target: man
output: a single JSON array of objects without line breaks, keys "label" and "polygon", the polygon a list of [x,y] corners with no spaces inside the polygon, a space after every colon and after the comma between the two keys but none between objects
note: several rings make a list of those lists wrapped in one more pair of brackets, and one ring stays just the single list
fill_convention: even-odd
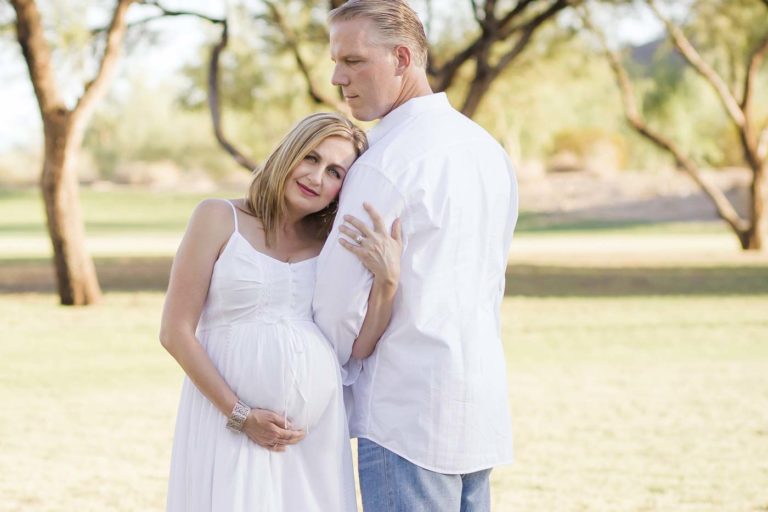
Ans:
[{"label": "man", "polygon": [[[335,64],[332,82],[340,88],[355,118],[362,121],[381,120],[369,133],[370,149],[359,158],[345,180],[334,230],[320,256],[314,303],[315,319],[335,348],[344,369],[351,437],[358,437],[359,475],[365,511],[484,511],[490,509],[489,473],[494,466],[512,461],[512,447],[504,357],[500,335],[500,310],[508,250],[517,216],[517,189],[513,170],[505,152],[483,129],[453,109],[444,94],[432,93],[426,76],[427,42],[420,20],[403,0],[351,0],[329,14],[331,54]],[[362,202],[370,202],[389,223],[400,217],[404,243],[400,280],[390,323],[372,355],[363,361],[350,359],[351,348],[362,322],[372,278],[354,256],[338,243],[338,228],[347,213],[367,219]]]}]

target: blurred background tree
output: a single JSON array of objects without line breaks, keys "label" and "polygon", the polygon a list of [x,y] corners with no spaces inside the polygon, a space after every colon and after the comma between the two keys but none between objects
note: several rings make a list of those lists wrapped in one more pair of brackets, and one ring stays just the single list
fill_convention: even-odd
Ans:
[{"label": "blurred background tree", "polygon": [[[168,3],[146,0],[132,7],[124,42],[131,58],[105,102],[100,104],[83,136],[85,154],[72,173],[84,181],[109,180],[124,183],[243,183],[242,166],[252,170],[295,120],[314,110],[345,109],[338,93],[328,82],[332,67],[328,54],[327,12],[343,2],[334,0],[257,0],[230,3],[228,12],[212,16],[193,12],[201,4],[188,0]],[[429,75],[436,90],[445,90],[453,103],[493,133],[522,168],[542,168],[542,172],[584,169],[600,173],[629,169],[655,169],[675,164],[677,159],[665,149],[648,143],[623,120],[621,94],[592,39],[579,26],[576,10],[583,1],[457,0],[449,5],[429,0],[412,0],[425,22],[431,44]],[[649,128],[673,135],[676,147],[697,169],[748,165],[739,132],[723,114],[722,99],[686,62],[674,45],[662,37],[626,49],[624,62],[639,102],[639,110]],[[760,46],[765,28],[765,0],[735,2],[699,0],[671,6],[671,17],[730,89],[746,83],[746,55]],[[62,85],[60,106],[69,111],[97,70],[114,2],[41,1],[42,21],[54,64],[52,74]],[[197,13],[203,21],[193,27],[194,57],[167,64],[177,69],[159,84],[154,69],[137,65],[141,57],[162,48],[177,16]],[[626,0],[594,0],[589,3],[611,27],[640,13],[647,2]],[[751,118],[756,131],[765,125],[768,113],[766,68],[757,61],[752,75]],[[35,163],[35,151],[10,148],[0,163],[0,175],[17,174],[23,158]],[[13,39],[16,16],[7,3],[0,3],[0,42]],[[211,136],[211,51],[216,48],[218,57],[214,120],[218,139]],[[728,213],[742,240],[766,228]],[[767,144],[765,136],[753,143],[757,157]],[[627,42],[614,32],[610,39],[614,48]],[[753,186],[753,210],[759,196],[760,184]]]},{"label": "blurred background tree", "polygon": [[[647,94],[642,108],[638,108],[633,80],[626,70],[619,53],[611,47],[604,34],[593,21],[588,11],[582,10],[582,20],[596,34],[613,70],[622,95],[625,114],[629,123],[639,134],[671,156],[679,168],[690,176],[711,200],[720,216],[732,230],[745,250],[762,250],[765,246],[768,212],[765,207],[766,177],[768,170],[768,107],[765,82],[765,58],[768,53],[768,14],[765,0],[756,0],[737,3],[718,0],[695,0],[685,12],[686,18],[674,20],[669,7],[656,0],[646,0],[646,4],[664,26],[675,54],[670,53],[661,61],[656,90]],[[702,164],[725,163],[735,162],[748,168],[751,174],[748,210],[743,216],[721,190],[707,181],[701,173]],[[719,105],[719,117],[712,116],[707,103]],[[678,92],[684,94],[684,100],[672,101]]]},{"label": "blurred background tree", "polygon": [[75,94],[67,94],[57,79],[53,63],[57,53],[62,53],[59,69],[68,74],[80,75],[89,63],[84,59],[79,59],[83,52],[68,53],[71,48],[87,46],[88,33],[84,28],[80,9],[62,9],[57,3],[52,6],[53,21],[58,31],[45,26],[36,3],[32,0],[10,0],[15,13],[16,36],[27,65],[42,119],[44,135],[44,152],[41,184],[46,210],[47,226],[53,249],[53,257],[61,303],[67,305],[84,305],[98,302],[102,296],[92,259],[85,247],[85,235],[78,195],[77,162],[85,131],[96,106],[105,94],[115,74],[125,34],[127,12],[133,0],[119,0],[109,16],[110,20],[103,39],[100,43],[103,47],[92,71],[93,78],[80,86]]}]

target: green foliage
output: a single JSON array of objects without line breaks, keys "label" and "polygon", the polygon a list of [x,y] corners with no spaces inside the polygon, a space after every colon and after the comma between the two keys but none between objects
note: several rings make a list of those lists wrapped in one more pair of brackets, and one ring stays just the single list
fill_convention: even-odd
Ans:
[{"label": "green foliage", "polygon": [[671,138],[689,155],[696,161],[711,166],[733,165],[741,162],[740,157],[735,161],[729,159],[735,155],[726,153],[726,147],[723,143],[722,135],[728,132],[731,126],[728,119],[724,114],[721,104],[709,85],[690,69],[684,68],[674,83],[664,83],[663,78],[670,75],[660,74],[651,84],[650,90],[644,98],[644,112],[651,125],[660,132]]},{"label": "green foliage", "polygon": [[[644,114],[658,131],[673,139],[688,155],[701,164],[714,167],[743,165],[743,155],[736,130],[713,89],[672,47],[670,43],[657,44],[655,58],[646,68],[632,67],[636,78],[643,77],[641,88]],[[737,97],[741,97],[748,58],[760,38],[768,34],[765,21],[768,17],[768,9],[760,2],[749,0],[735,2],[720,0],[697,0],[692,5],[683,29],[705,61],[717,71]],[[768,85],[768,70],[764,65],[755,88],[755,111],[758,122],[768,114],[768,96],[758,93]]]},{"label": "green foliage", "polygon": [[[495,83],[474,119],[494,134],[517,159],[544,159],[563,150],[585,155],[591,146],[609,143],[619,154],[615,165],[649,169],[670,162],[668,158],[627,128],[612,74],[581,33],[574,33],[561,23],[545,26],[514,64]],[[110,177],[121,162],[171,160],[186,168],[205,168],[218,175],[238,169],[212,137],[206,102],[209,48],[201,48],[199,60],[184,67],[180,89],[175,84],[156,90],[136,76],[127,94],[116,95],[98,111],[85,143],[104,177]],[[245,153],[260,161],[296,120],[314,110],[330,108],[314,104],[307,95],[307,87],[283,35],[262,4],[236,4],[230,41],[221,61],[220,90],[225,134]],[[711,89],[665,44],[656,44],[655,59],[630,65],[648,122],[675,140],[699,162],[715,166],[740,164],[741,156],[735,134]],[[760,13],[767,9],[758,1],[696,0],[684,27],[708,60],[732,79],[744,75],[732,65],[741,62],[763,29]],[[299,41],[303,56],[317,85],[328,95],[336,94],[328,81],[333,67],[328,56],[326,23],[327,0],[276,2]],[[477,34],[468,4],[452,10],[438,10],[431,38],[435,60],[440,63]],[[64,53],[87,47],[83,20],[72,7],[87,8],[80,0],[46,4],[45,18],[61,25],[55,45]],[[458,83],[447,93],[458,107],[473,72],[470,63],[460,70]],[[768,103],[759,91],[768,90],[768,73],[762,72],[756,87],[758,119],[768,119]],[[217,30],[211,30],[210,44],[215,43]],[[500,1],[498,8],[501,12],[509,6]],[[617,12],[626,16],[627,10],[621,6]],[[612,3],[624,5],[632,2],[621,0]]]},{"label": "green foliage", "polygon": [[[522,158],[543,158],[556,151],[555,138],[558,134],[577,133],[582,130],[598,130],[616,142],[627,137],[613,80],[602,59],[594,54],[579,36],[555,24],[542,29],[520,58],[496,82],[475,118],[488,129],[515,155]],[[269,125],[272,133],[284,130],[296,119],[317,108],[309,101],[305,81],[298,71],[293,55],[286,49],[285,38],[265,13],[241,21],[241,26],[234,36],[221,72],[221,93],[226,115],[237,111],[253,120],[254,129]],[[293,1],[280,4],[292,29],[301,36],[301,48],[305,59],[312,67],[311,72],[318,84],[332,94],[328,81],[331,71],[324,22],[327,6],[325,2],[306,3]],[[432,37],[432,52],[438,63],[453,54],[474,36],[477,29],[468,9],[442,10]],[[181,98],[182,104],[195,109],[203,104],[207,77],[207,59],[201,59],[200,63],[189,66],[184,71],[188,86]],[[624,148],[625,142],[618,142],[619,165],[626,161],[634,165],[647,159],[647,154],[655,152],[630,137],[630,148]],[[460,79],[447,93],[458,107],[472,74],[471,65],[465,65],[459,72]],[[261,140],[275,141],[268,135]]]},{"label": "green foliage", "polygon": [[580,129],[564,131],[556,134],[553,140],[553,152],[568,152],[580,158],[581,162],[588,164],[593,161],[595,169],[601,165],[611,165],[610,170],[623,169],[627,161],[627,141],[622,135],[615,131],[606,131],[600,128],[593,127]]},{"label": "green foliage", "polygon": [[111,13],[114,8],[114,3],[105,1],[71,0],[64,1],[42,0],[39,5],[47,39],[52,49],[53,63],[57,78],[64,90],[68,90],[71,94],[79,92],[83,82],[93,77],[104,40],[104,34],[94,35],[90,24],[96,20],[97,26],[106,27],[109,23]]},{"label": "green foliage", "polygon": [[[314,104],[307,93],[307,84],[297,67],[294,55],[286,45],[285,38],[267,13],[241,10],[227,48],[222,55],[219,94],[224,118],[230,127],[227,131],[228,136],[247,149],[256,160],[262,160],[280,139],[298,119],[316,110],[327,110],[331,107]],[[298,37],[302,56],[318,86],[330,97],[336,93],[328,80],[333,66],[328,55],[328,37],[325,25],[327,2],[316,0],[311,2],[295,1],[276,2],[290,28]],[[178,102],[187,109],[207,110],[208,49],[198,61],[181,70],[186,84]]]},{"label": "green foliage", "polygon": [[[258,17],[241,5],[235,5],[230,16],[229,40],[226,49],[220,54],[219,71],[219,89],[220,103],[223,109],[250,110],[259,99],[258,92],[260,88],[264,87],[269,77],[269,53],[263,37],[263,27],[256,21]],[[220,27],[216,27],[212,32],[208,42],[198,50],[198,57],[196,61],[185,64],[180,71],[184,84],[178,97],[179,104],[188,109],[207,109],[208,82],[210,58],[212,47],[220,41]]]},{"label": "green foliage", "polygon": [[[237,13],[237,22],[232,31],[228,45],[222,56],[219,74],[221,103],[224,107],[262,116],[266,114],[265,107],[270,106],[275,110],[295,107],[297,98],[303,103],[305,111],[310,109],[310,101],[306,94],[307,88],[296,66],[295,58],[287,46],[285,37],[267,12],[254,12],[241,7]],[[295,1],[276,2],[291,30],[297,35],[302,55],[311,68],[310,72],[318,78],[317,82],[331,91],[331,87],[326,78],[330,75],[330,66],[325,19],[328,4],[316,0],[311,2]],[[184,67],[182,73],[188,83],[180,99],[183,105],[192,108],[203,107],[207,93],[209,50],[203,49],[199,60]]]},{"label": "green foliage", "polygon": [[[96,113],[86,135],[85,148],[94,156],[102,177],[111,178],[120,164],[128,162],[170,160],[184,168],[204,168],[215,176],[221,176],[238,168],[232,159],[221,150],[213,137],[208,111],[188,111],[180,108],[174,103],[175,91],[172,87],[150,87],[138,77],[131,81],[128,94],[122,97],[115,92]],[[247,133],[244,120],[235,112],[228,116],[226,128],[237,133]]]},{"label": "green foliage", "polygon": [[768,6],[760,0],[695,0],[691,8],[691,17],[685,24],[685,30],[692,38],[697,48],[707,60],[730,85],[743,82],[748,55],[766,35],[768,31]]},{"label": "green foliage", "polygon": [[594,54],[579,35],[563,32],[554,26],[542,30],[536,42],[530,46],[517,62],[498,79],[475,118],[505,143],[508,149],[523,159],[544,158],[565,148],[559,148],[558,135],[561,139],[568,134],[585,139],[598,134],[600,139],[620,140],[624,127],[618,95],[611,75],[600,56]]}]

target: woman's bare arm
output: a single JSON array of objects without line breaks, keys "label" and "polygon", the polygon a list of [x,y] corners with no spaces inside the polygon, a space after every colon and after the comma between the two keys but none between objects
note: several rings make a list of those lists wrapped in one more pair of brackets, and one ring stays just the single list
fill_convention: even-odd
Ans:
[{"label": "woman's bare arm", "polygon": [[351,242],[342,238],[339,243],[359,257],[363,264],[374,276],[372,287],[369,295],[367,312],[360,331],[353,345],[351,355],[354,359],[364,359],[370,355],[389,324],[400,275],[400,261],[403,247],[400,221],[396,218],[390,230],[386,228],[380,215],[366,202],[364,206],[373,222],[373,230],[354,216],[346,216],[344,220],[352,225],[355,229],[342,224],[340,231],[357,242]]},{"label": "woman's bare arm", "polygon": [[[170,280],[161,322],[160,339],[163,346],[176,360],[200,392],[227,418],[239,400],[212,362],[196,337],[195,332],[209,288],[214,265],[233,228],[223,230],[221,226],[234,226],[231,209],[221,201],[208,200],[203,202],[195,209],[173,263]],[[305,433],[284,424],[283,417],[275,412],[259,409],[252,409],[244,423],[243,432],[252,440],[262,446],[274,451],[283,451],[288,444],[294,444],[303,439]]]},{"label": "woman's bare arm", "polygon": [[198,205],[191,218],[173,263],[161,321],[160,340],[164,348],[173,356],[195,385],[224,415],[229,415],[237,401],[236,395],[225,382],[196,338],[195,331],[207,294],[215,262],[227,238],[221,226],[233,225],[229,208],[221,202],[207,200]]}]

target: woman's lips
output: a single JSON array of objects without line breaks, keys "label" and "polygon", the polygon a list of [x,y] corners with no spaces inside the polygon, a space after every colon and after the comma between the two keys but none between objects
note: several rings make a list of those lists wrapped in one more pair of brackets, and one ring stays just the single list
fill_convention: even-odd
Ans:
[{"label": "woman's lips", "polygon": [[320,195],[297,181],[297,184],[301,191],[306,195],[310,197],[316,197]]}]

